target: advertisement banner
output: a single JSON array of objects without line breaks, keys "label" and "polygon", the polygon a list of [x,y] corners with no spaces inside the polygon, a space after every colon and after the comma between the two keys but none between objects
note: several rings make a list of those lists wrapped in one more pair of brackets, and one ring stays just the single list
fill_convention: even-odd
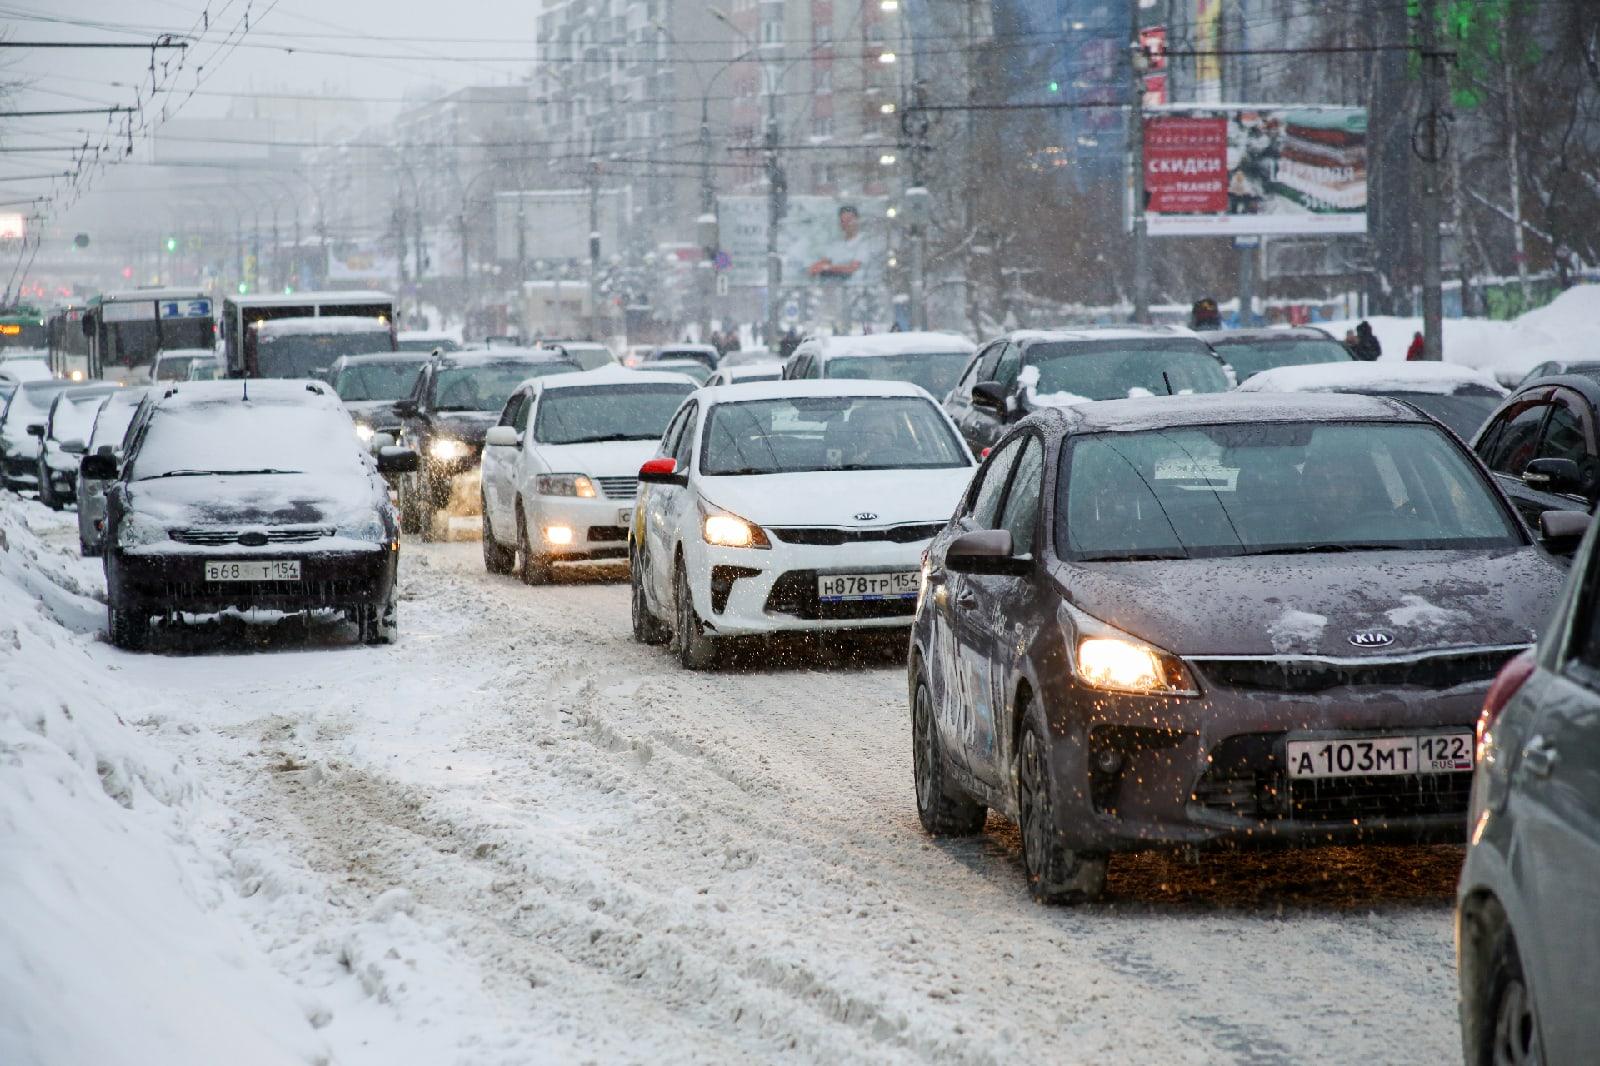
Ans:
[{"label": "advertisement banner", "polygon": [[27,232],[26,221],[23,214],[19,212],[0,212],[0,240],[20,240],[25,238]]},{"label": "advertisement banner", "polygon": [[[858,288],[882,285],[888,256],[889,238],[885,197],[791,196],[787,203],[787,212],[780,223],[777,244],[782,261],[782,283],[785,289],[804,287]],[[719,196],[719,231],[730,285],[760,288],[766,284],[767,200],[763,197]]]},{"label": "advertisement banner", "polygon": [[1166,107],[1144,116],[1147,227],[1151,236],[1320,235],[1366,233],[1366,111],[1360,108],[1277,105],[1226,108],[1182,105]]},{"label": "advertisement banner", "polygon": [[1222,82],[1222,56],[1218,54],[1221,42],[1222,0],[1196,0],[1195,13],[1195,66],[1194,99],[1203,102],[1217,102],[1221,100]]}]

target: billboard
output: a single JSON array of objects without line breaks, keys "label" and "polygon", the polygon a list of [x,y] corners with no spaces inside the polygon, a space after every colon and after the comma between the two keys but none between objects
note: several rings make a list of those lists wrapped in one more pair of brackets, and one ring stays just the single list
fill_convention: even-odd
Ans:
[{"label": "billboard", "polygon": [[1147,113],[1144,120],[1144,157],[1147,229],[1151,236],[1344,235],[1365,234],[1367,193],[1366,110],[1361,108],[1278,105],[1215,107],[1176,104]]},{"label": "billboard", "polygon": [[[554,190],[531,190],[498,192],[495,197],[495,253],[500,262],[517,261],[519,246],[528,262],[543,260],[572,260],[587,262],[589,258],[589,191],[584,188]],[[601,256],[606,259],[621,252],[625,225],[632,206],[628,189],[599,189],[596,199]]]},{"label": "billboard", "polygon": [[[886,212],[888,201],[882,197],[790,196],[779,229],[777,244],[782,261],[782,282],[785,288],[806,287],[862,288],[882,285],[888,256],[889,236]],[[729,284],[757,288],[766,285],[767,200],[763,197],[719,197],[719,234],[723,252],[727,255]]]},{"label": "billboard", "polygon": [[22,240],[26,235],[26,221],[24,215],[19,212],[0,212],[0,240]]}]

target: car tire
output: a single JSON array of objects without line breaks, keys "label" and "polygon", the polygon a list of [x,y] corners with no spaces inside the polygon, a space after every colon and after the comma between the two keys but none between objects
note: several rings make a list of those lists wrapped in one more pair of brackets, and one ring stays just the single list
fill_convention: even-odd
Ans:
[{"label": "car tire", "polygon": [[720,648],[718,640],[705,634],[703,624],[695,609],[685,567],[681,559],[675,568],[674,591],[674,621],[672,637],[672,648],[676,653],[683,668],[696,671],[712,669],[718,664]]},{"label": "car tire", "polygon": [[532,550],[524,512],[519,501],[517,509],[518,517],[518,526],[516,560],[515,567],[522,582],[527,585],[535,586],[548,584],[552,578],[552,569],[548,561],[537,555]]},{"label": "car tire", "polygon": [[1024,865],[1030,892],[1036,901],[1044,903],[1075,903],[1095,901],[1103,893],[1108,863],[1106,855],[1079,852],[1062,845],[1056,824],[1046,731],[1039,711],[1031,704],[1026,710],[1017,759],[1018,805]]},{"label": "car tire", "polygon": [[392,587],[383,605],[363,605],[357,611],[359,637],[362,644],[370,646],[393,644],[398,640],[397,591]]},{"label": "car tire", "polygon": [[1468,919],[1472,924],[1467,934],[1472,961],[1463,967],[1475,976],[1463,1000],[1464,1059],[1468,1066],[1536,1066],[1544,1061],[1532,989],[1524,976],[1516,941],[1502,913],[1495,906]]},{"label": "car tire", "polygon": [[485,567],[488,573],[502,575],[511,573],[517,559],[517,548],[504,548],[494,537],[486,497],[482,505],[482,548]]},{"label": "car tire", "polygon": [[645,645],[663,645],[670,639],[670,629],[650,611],[643,585],[642,565],[637,554],[633,553],[630,558],[631,615],[633,639],[638,643]]},{"label": "car tire", "polygon": [[399,498],[399,520],[402,533],[415,535],[421,531],[421,524],[417,507],[418,491],[415,484],[418,474],[399,479],[397,494]]},{"label": "car tire", "polygon": [[123,650],[132,651],[141,650],[147,646],[150,629],[150,620],[148,614],[140,609],[133,609],[110,607],[108,611],[108,626],[110,642],[113,646]]},{"label": "car tire", "polygon": [[931,693],[925,680],[919,677],[914,691],[912,708],[914,785],[919,818],[925,831],[936,836],[968,836],[982,831],[987,815],[987,806],[973,801],[949,780],[948,765],[933,712]]}]

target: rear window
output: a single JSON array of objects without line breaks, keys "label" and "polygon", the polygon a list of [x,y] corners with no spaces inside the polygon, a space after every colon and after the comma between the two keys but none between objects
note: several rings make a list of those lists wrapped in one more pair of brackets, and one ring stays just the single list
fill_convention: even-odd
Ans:
[{"label": "rear window", "polygon": [[545,392],[540,400],[534,427],[534,441],[555,445],[624,440],[659,440],[672,416],[693,389],[689,384],[660,383],[644,385],[561,388]]},{"label": "rear window", "polygon": [[433,382],[434,409],[441,412],[454,411],[499,412],[521,382],[529,379],[578,371],[582,368],[573,362],[553,360],[533,360],[488,362],[476,364],[446,366],[440,369]]},{"label": "rear window", "polygon": [[1189,341],[1127,339],[1085,342],[1043,342],[1028,346],[1024,354],[1024,367],[1018,379],[1028,386],[1033,401],[1040,403],[1119,399],[1133,396],[1223,392],[1232,387],[1217,358],[1202,343]]},{"label": "rear window", "polygon": [[824,377],[832,379],[864,379],[908,382],[920,386],[937,398],[942,398],[953,388],[972,356],[972,352],[935,353],[910,353],[875,356],[841,356],[828,359],[824,364]]},{"label": "rear window", "polygon": [[414,360],[389,362],[381,361],[352,363],[341,368],[331,383],[341,399],[350,402],[399,400],[410,395],[424,363]]},{"label": "rear window", "polygon": [[1263,371],[1285,366],[1307,365],[1353,361],[1350,352],[1341,344],[1331,339],[1301,338],[1297,339],[1268,339],[1216,345],[1218,353],[1235,371],[1240,382]]}]

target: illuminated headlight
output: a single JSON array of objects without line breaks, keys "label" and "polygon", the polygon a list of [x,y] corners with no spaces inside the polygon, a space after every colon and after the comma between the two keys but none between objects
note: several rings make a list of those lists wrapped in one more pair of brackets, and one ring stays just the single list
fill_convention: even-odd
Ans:
[{"label": "illuminated headlight", "polygon": [[355,433],[359,441],[368,445],[376,434],[372,426],[363,422],[355,422]]},{"label": "illuminated headlight", "polygon": [[584,498],[596,498],[598,494],[595,485],[587,476],[579,474],[548,474],[538,476],[536,482],[537,494],[547,496],[564,496]]},{"label": "illuminated headlight", "polygon": [[765,532],[760,526],[727,512],[709,511],[702,508],[702,527],[703,539],[707,544],[723,547],[769,549],[770,542]]},{"label": "illuminated headlight", "polygon": [[568,526],[549,526],[544,529],[546,542],[555,545],[570,545],[574,539],[574,530]]},{"label": "illuminated headlight", "polygon": [[76,382],[85,380],[85,373],[81,370],[75,369],[70,372],[69,377],[70,380]]},{"label": "illuminated headlight", "polygon": [[1181,659],[1074,609],[1068,607],[1068,632],[1074,676],[1083,684],[1102,691],[1161,696],[1196,696],[1199,692],[1193,676]]},{"label": "illuminated headlight", "polygon": [[432,441],[429,446],[429,457],[435,460],[446,461],[464,458],[468,453],[468,448],[466,444],[459,440],[447,438],[440,438]]}]

